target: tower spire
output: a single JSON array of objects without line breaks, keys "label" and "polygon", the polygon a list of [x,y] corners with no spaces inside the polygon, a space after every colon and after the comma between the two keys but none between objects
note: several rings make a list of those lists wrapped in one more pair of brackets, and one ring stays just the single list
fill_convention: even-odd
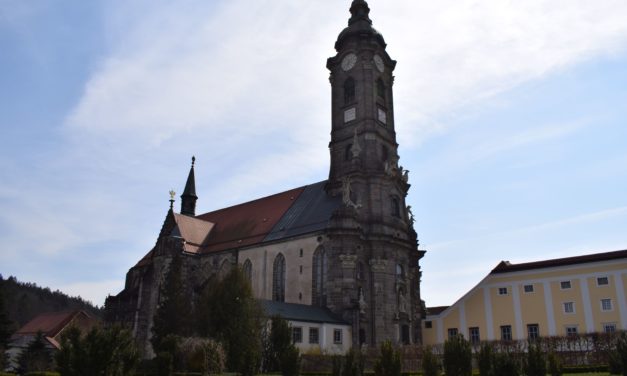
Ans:
[{"label": "tower spire", "polygon": [[195,212],[196,202],[198,198],[196,194],[195,183],[195,177],[194,170],[195,158],[196,157],[192,156],[192,162],[190,170],[183,193],[180,197],[181,197],[181,214],[191,216],[195,216]]},{"label": "tower spire", "polygon": [[351,14],[351,18],[349,20],[349,26],[357,22],[362,20],[367,22],[369,24],[373,24],[369,17],[370,10],[366,1],[364,0],[353,0],[350,10]]}]

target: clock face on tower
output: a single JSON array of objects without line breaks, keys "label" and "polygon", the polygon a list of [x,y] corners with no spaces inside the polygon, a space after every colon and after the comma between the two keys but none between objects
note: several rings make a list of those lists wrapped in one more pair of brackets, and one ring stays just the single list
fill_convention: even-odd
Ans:
[{"label": "clock face on tower", "polygon": [[357,57],[354,53],[350,53],[344,57],[341,63],[341,66],[344,71],[348,71],[352,69],[355,65],[357,61]]},{"label": "clock face on tower", "polygon": [[377,69],[382,73],[384,72],[384,64],[382,58],[378,55],[374,55],[373,60]]}]

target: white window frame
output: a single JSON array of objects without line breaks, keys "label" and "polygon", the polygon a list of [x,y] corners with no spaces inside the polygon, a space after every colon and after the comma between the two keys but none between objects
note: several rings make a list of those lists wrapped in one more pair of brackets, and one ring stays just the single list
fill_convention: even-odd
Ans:
[{"label": "white window frame", "polygon": [[[602,287],[609,286],[609,277],[607,276],[596,277],[597,287]],[[600,283],[600,279],[601,280],[604,279],[605,281],[605,283]]]},{"label": "white window frame", "polygon": [[[533,293],[535,292],[535,288],[533,284],[525,284],[524,286],[523,284],[523,289],[524,293],[529,294],[529,293]],[[530,290],[528,292],[527,289],[529,286]]]},{"label": "white window frame", "polygon": [[334,329],[333,336],[333,343],[336,344],[342,344],[343,338],[343,333],[342,329]]},{"label": "white window frame", "polygon": [[458,328],[448,328],[447,331],[448,337],[449,339],[454,337],[458,335],[459,333]]},{"label": "white window frame", "polygon": [[[533,324],[527,324],[527,333],[528,339],[536,339],[540,337],[540,333],[539,324],[535,323]],[[535,333],[533,337],[532,337],[530,328],[535,328]]]},{"label": "white window frame", "polygon": [[[568,336],[576,336],[579,334],[578,327],[577,325],[566,325],[565,328],[565,335]],[[575,331],[573,333],[569,333],[569,329],[570,331],[571,329]]]},{"label": "white window frame", "polygon": [[[513,338],[512,326],[510,325],[501,325],[500,328],[501,340],[504,341],[511,341]],[[506,334],[508,335],[503,335]],[[509,338],[504,338],[507,337]]]},{"label": "white window frame", "polygon": [[[601,324],[603,333],[615,333],[617,330],[617,324],[613,322],[611,323],[603,323]],[[611,330],[607,330],[610,328],[612,328]]]},{"label": "white window frame", "polygon": [[508,295],[508,288],[506,287],[498,287],[498,295],[500,296],[504,296]]},{"label": "white window frame", "polygon": [[[610,298],[604,298],[600,300],[601,310],[601,311],[605,312],[609,312],[613,311],[613,306],[612,299]],[[605,304],[606,302],[608,306],[607,309]]]},{"label": "white window frame", "polygon": [[467,330],[469,330],[469,340],[471,344],[479,344],[481,341],[480,332],[480,328],[478,327],[471,327]]},{"label": "white window frame", "polygon": [[[573,301],[569,301],[567,302],[563,302],[562,305],[563,310],[564,314],[574,314],[576,313],[575,306],[575,302]],[[570,311],[566,308],[569,306],[571,307],[571,311]]]},{"label": "white window frame", "polygon": [[[572,284],[571,280],[563,280],[565,281],[560,281],[560,290],[568,290],[572,288]],[[565,286],[566,283],[567,285],[567,287],[563,287]]]},{"label": "white window frame", "polygon": [[[292,343],[302,343],[303,341],[303,328],[299,326],[295,326],[293,327],[292,328]],[[300,334],[300,338],[297,338],[296,333],[299,332]]]},{"label": "white window frame", "polygon": [[[309,330],[309,334],[308,343],[311,344],[319,344],[320,340],[320,333],[319,328],[315,327],[310,327]],[[312,334],[315,333],[315,341],[312,341]]]}]

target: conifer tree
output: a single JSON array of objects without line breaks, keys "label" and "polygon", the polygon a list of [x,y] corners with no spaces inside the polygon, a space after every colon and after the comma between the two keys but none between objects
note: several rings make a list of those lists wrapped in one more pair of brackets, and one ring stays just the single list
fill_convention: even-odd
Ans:
[{"label": "conifer tree", "polygon": [[214,338],[221,342],[224,346],[227,358],[227,370],[238,372],[246,376],[258,373],[261,359],[261,320],[262,312],[258,302],[254,299],[250,283],[239,268],[233,268],[222,280],[212,279],[206,286],[197,305],[197,309],[198,335]]},{"label": "conifer tree", "polygon": [[29,344],[27,348],[22,351],[18,360],[19,368],[21,374],[32,372],[48,371],[52,366],[52,357],[46,346],[43,333],[41,331],[36,334],[34,339]]},{"label": "conifer tree", "polygon": [[182,270],[182,256],[177,253],[172,259],[170,264],[163,284],[161,288],[160,295],[161,300],[154,317],[154,321],[152,331],[153,336],[151,341],[155,352],[159,352],[163,339],[169,335],[175,335],[186,336],[191,334],[190,329],[191,303],[185,293],[183,281],[181,274]]},{"label": "conifer tree", "polygon": [[12,322],[9,318],[7,313],[6,308],[3,290],[4,286],[4,281],[0,279],[0,349],[5,349],[9,341],[10,337],[12,333]]}]

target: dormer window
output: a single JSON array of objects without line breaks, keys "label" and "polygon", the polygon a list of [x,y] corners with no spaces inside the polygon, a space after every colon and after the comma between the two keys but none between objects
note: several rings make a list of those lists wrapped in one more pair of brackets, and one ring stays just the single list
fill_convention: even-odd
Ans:
[{"label": "dormer window", "polygon": [[347,105],[355,101],[355,82],[353,78],[349,76],[344,83],[344,104]]}]

